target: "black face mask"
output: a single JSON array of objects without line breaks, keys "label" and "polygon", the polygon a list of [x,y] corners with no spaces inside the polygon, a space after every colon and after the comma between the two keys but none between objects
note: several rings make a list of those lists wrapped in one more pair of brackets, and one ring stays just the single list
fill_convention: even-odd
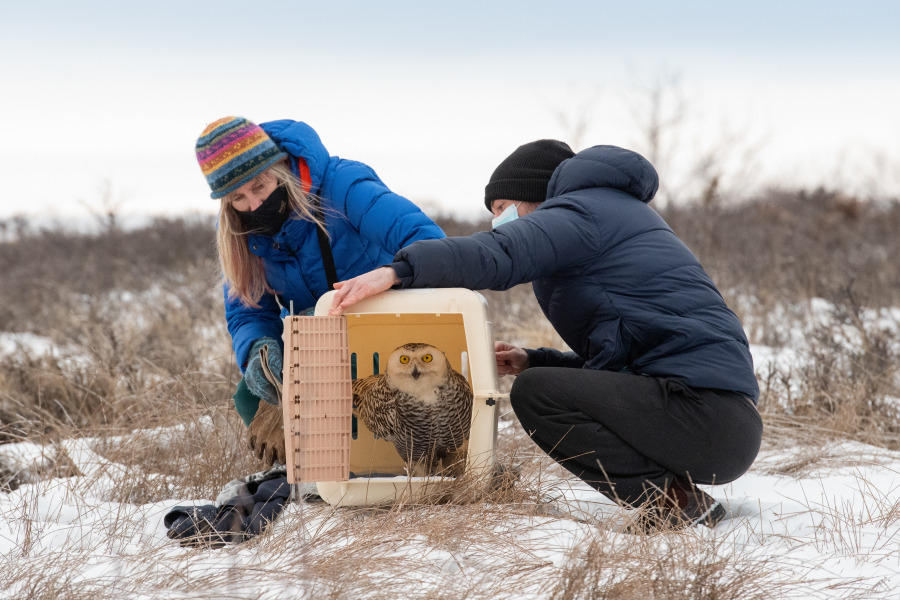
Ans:
[{"label": "black face mask", "polygon": [[236,211],[239,220],[247,232],[271,236],[278,232],[290,214],[291,210],[288,195],[284,186],[278,186],[260,205],[255,211]]}]

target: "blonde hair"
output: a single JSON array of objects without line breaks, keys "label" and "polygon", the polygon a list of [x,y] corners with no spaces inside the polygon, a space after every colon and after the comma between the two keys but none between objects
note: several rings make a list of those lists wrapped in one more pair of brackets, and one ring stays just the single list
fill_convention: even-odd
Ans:
[{"label": "blonde hair", "polygon": [[[262,259],[250,252],[245,231],[232,204],[235,191],[222,197],[220,206],[216,242],[223,281],[228,287],[228,295],[230,300],[237,298],[247,307],[260,308],[259,301],[265,293],[277,293],[268,285]],[[313,222],[316,226],[325,230],[323,221],[313,213],[314,196],[303,191],[301,181],[292,173],[286,161],[279,161],[258,176],[270,175],[274,177],[278,185],[283,185],[288,195],[292,219],[303,219]]]}]

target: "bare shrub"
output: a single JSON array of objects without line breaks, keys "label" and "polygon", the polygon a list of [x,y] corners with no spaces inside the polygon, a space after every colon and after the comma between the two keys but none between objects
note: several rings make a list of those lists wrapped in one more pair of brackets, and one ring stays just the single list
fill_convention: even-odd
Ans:
[{"label": "bare shrub", "polygon": [[896,450],[900,448],[900,407],[888,398],[898,396],[898,361],[900,357],[892,334],[863,322],[860,313],[861,307],[851,301],[847,304],[840,305],[835,309],[836,325],[815,330],[810,346],[808,359],[799,374],[802,392],[788,408],[795,416],[812,418],[822,427],[859,441]]},{"label": "bare shrub", "polygon": [[58,227],[35,230],[26,224],[13,227],[15,233],[0,244],[0,270],[4,275],[4,284],[0,289],[0,332],[61,330],[69,324],[67,311],[85,297],[97,297],[114,292],[141,292],[155,286],[176,290],[190,278],[212,288],[217,279],[213,240],[214,224],[210,218],[157,219],[143,227],[127,231],[114,226],[99,234],[87,234]]},{"label": "bare shrub", "polygon": [[792,304],[818,297],[837,303],[851,281],[860,298],[871,307],[896,306],[900,301],[900,262],[893,259],[900,254],[900,238],[894,233],[900,229],[900,202],[869,203],[831,191],[821,189],[813,191],[771,191],[750,202],[711,208],[696,205],[668,206],[661,214],[698,257],[720,289],[726,292],[734,291],[753,297],[760,312],[772,312],[780,304]]},{"label": "bare shrub", "polygon": [[70,365],[53,356],[34,357],[24,352],[13,358],[5,361],[4,369],[0,373],[0,431],[0,442],[14,441],[49,434],[55,431],[77,429],[90,424],[107,422],[110,417],[106,400],[116,383],[91,365]]},{"label": "bare shrub", "polygon": [[784,473],[803,471],[806,464],[814,464],[822,458],[822,441],[850,439],[893,450],[900,449],[900,406],[897,401],[900,391],[900,347],[896,340],[896,332],[880,323],[859,304],[855,295],[847,289],[842,303],[832,306],[826,315],[811,315],[813,324],[805,338],[805,346],[797,351],[798,363],[791,367],[772,368],[761,382],[762,395],[759,405],[765,424],[765,443],[779,445],[802,444],[809,452],[794,452],[794,466],[785,466]]},{"label": "bare shrub", "polygon": [[[182,408],[208,406],[230,396],[236,377],[224,333],[211,338],[206,334],[209,319],[192,320],[189,309],[179,310],[163,296],[156,295],[149,310],[113,303],[98,311],[92,301],[83,312],[84,318],[73,321],[67,329],[50,332],[64,350],[54,354],[36,356],[25,350],[15,352],[5,360],[5,369],[0,372],[0,435],[16,437],[47,433],[52,429],[76,430],[89,435],[93,428],[131,428],[145,425],[149,422],[171,423]],[[222,358],[210,361],[217,354]]]},{"label": "bare shrub", "polygon": [[177,421],[179,414],[225,401],[237,379],[221,318],[221,290],[218,286],[212,237],[213,225],[210,219],[159,219],[129,232],[112,223],[97,234],[79,233],[60,228],[35,230],[25,226],[17,227],[14,236],[0,244],[0,263],[4,269],[4,284],[0,290],[0,331],[32,333],[52,342],[52,351],[41,355],[23,346],[6,355],[0,377],[0,440],[47,435],[89,435]]}]

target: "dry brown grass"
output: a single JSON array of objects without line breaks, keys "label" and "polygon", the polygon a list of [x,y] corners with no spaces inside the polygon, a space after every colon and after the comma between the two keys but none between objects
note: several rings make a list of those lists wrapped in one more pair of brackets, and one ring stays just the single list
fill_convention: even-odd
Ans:
[{"label": "dry brown grass", "polygon": [[871,203],[830,190],[773,190],[749,202],[733,205],[720,202],[705,206],[695,205],[668,206],[663,215],[676,232],[694,252],[733,306],[737,305],[730,296],[735,293],[753,297],[760,316],[776,311],[777,307],[803,303],[811,298],[822,298],[833,303],[840,303],[850,282],[868,307],[890,307],[900,305],[900,263],[893,258],[900,255],[900,238],[894,233],[900,229],[900,202]]},{"label": "dry brown grass", "polygon": [[762,394],[759,406],[764,419],[766,447],[798,447],[784,465],[785,473],[803,472],[805,463],[812,464],[821,459],[823,448],[828,441],[853,440],[891,450],[900,450],[900,351],[895,332],[872,318],[851,295],[843,303],[834,306],[824,315],[810,315],[810,321],[821,321],[810,327],[802,348],[797,351],[798,364],[790,367],[776,365],[765,370],[766,376],[760,381]]},{"label": "dry brown grass", "polygon": [[[170,596],[173,589],[190,598],[489,598],[775,598],[798,594],[808,583],[779,576],[779,565],[700,530],[645,537],[622,534],[616,522],[584,523],[565,513],[548,511],[546,501],[567,474],[532,445],[505,402],[497,456],[503,470],[489,491],[463,479],[428,502],[401,501],[383,508],[336,509],[320,504],[294,505],[268,533],[236,548],[174,550],[148,540],[146,508],[173,499],[213,499],[226,481],[262,468],[244,448],[244,428],[233,411],[230,397],[238,377],[225,332],[212,254],[212,223],[163,221],[129,233],[114,228],[94,237],[20,227],[18,238],[0,243],[4,283],[0,292],[0,331],[29,332],[52,340],[54,353],[14,352],[4,356],[0,379],[0,443],[31,440],[52,449],[44,471],[0,474],[7,490],[28,483],[30,492],[14,510],[26,533],[17,553],[0,561],[0,590],[14,589],[20,598],[105,598]],[[800,477],[836,465],[857,464],[826,442],[851,439],[887,449],[900,449],[900,416],[890,398],[899,396],[897,340],[867,317],[867,309],[900,305],[896,260],[897,206],[869,207],[819,191],[810,195],[783,193],[745,207],[682,208],[665,214],[753,329],[753,343],[789,344],[784,314],[806,317],[794,308],[818,296],[833,302],[832,321],[811,329],[798,366],[770,371],[761,382],[766,448],[793,451],[759,466],[760,471]],[[852,555],[864,527],[874,524],[885,529],[884,549],[900,516],[895,496],[862,481],[860,494],[866,498],[863,515],[842,505],[811,507],[828,517],[819,539]],[[541,315],[528,285],[505,292],[486,292],[495,338],[532,346],[563,344]],[[53,548],[39,547],[59,524],[40,512],[42,486],[63,485],[77,502],[118,504],[106,531],[84,533]],[[118,555],[124,577],[84,578],[85,564],[98,555]],[[843,597],[867,597],[872,583],[838,580]],[[444,224],[452,233],[468,233],[478,226],[457,222]]]},{"label": "dry brown grass", "polygon": [[558,581],[554,582],[550,596],[554,600],[594,600],[691,598],[713,600],[766,598],[777,597],[778,585],[772,576],[778,567],[762,560],[731,554],[724,546],[689,532],[680,534],[668,544],[659,544],[652,540],[637,538],[624,543],[613,534],[602,530],[594,530],[588,540],[572,551]]}]

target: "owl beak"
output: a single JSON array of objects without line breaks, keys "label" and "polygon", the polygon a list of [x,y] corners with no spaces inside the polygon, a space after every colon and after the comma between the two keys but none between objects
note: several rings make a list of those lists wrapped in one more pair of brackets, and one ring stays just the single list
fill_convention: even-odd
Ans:
[{"label": "owl beak", "polygon": [[417,380],[419,377],[421,373],[419,370],[417,365],[415,365],[412,370],[411,373],[413,379]]}]

